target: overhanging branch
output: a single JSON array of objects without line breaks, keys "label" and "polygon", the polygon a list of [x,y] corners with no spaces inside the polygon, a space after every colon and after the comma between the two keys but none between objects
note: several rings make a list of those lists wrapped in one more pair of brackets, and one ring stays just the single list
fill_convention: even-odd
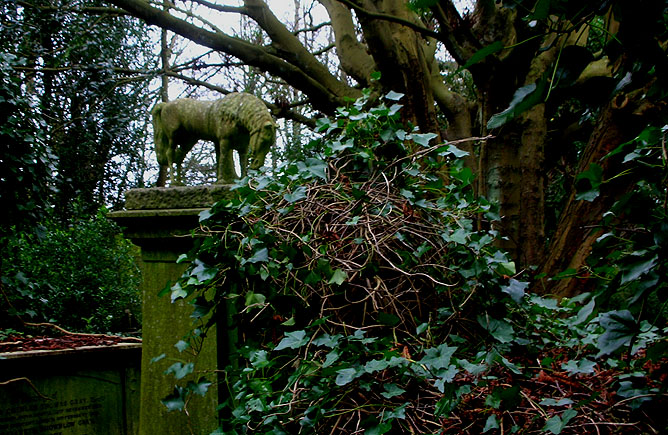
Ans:
[{"label": "overhanging branch", "polygon": [[377,19],[391,22],[405,26],[425,36],[439,40],[442,40],[442,35],[439,33],[417,24],[411,21],[407,20],[388,14],[373,12],[363,8],[349,0],[336,0],[352,9],[357,13],[371,19]]},{"label": "overhanging branch", "polygon": [[344,94],[338,93],[327,87],[319,80],[311,76],[305,71],[277,56],[273,55],[263,48],[240,39],[232,37],[223,33],[218,33],[203,29],[195,25],[152,6],[146,0],[108,0],[113,4],[126,10],[135,16],[142,19],[148,23],[169,30],[203,46],[235,56],[246,64],[252,66],[257,67],[275,76],[280,77],[293,87],[300,90],[310,97],[318,110],[329,113],[343,103]]}]

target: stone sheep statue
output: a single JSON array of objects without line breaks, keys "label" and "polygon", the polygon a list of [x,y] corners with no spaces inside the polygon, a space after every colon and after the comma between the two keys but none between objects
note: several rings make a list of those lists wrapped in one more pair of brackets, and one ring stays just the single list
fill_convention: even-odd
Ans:
[{"label": "stone sheep statue", "polygon": [[[157,186],[165,186],[167,179],[174,185],[183,183],[181,167],[185,157],[198,140],[206,140],[214,142],[216,155],[218,183],[231,183],[236,176],[233,158],[233,150],[237,150],[239,157],[242,177],[246,175],[248,167],[258,169],[263,165],[266,155],[275,142],[275,123],[270,113],[262,101],[253,95],[245,93],[231,93],[220,99],[213,101],[200,101],[192,99],[181,99],[165,103],[158,103],[152,110],[155,148],[158,162],[160,166]],[[176,174],[172,173],[176,164]],[[248,161],[250,153],[250,165]]]}]

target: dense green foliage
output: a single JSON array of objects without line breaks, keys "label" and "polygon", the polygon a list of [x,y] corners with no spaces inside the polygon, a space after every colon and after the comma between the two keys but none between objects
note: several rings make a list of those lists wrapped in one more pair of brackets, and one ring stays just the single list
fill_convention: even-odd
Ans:
[{"label": "dense green foliage", "polygon": [[[64,221],[82,212],[88,216],[94,215],[101,206],[118,205],[123,190],[143,183],[145,145],[149,137],[146,133],[147,113],[151,101],[145,72],[154,62],[149,33],[140,21],[114,14],[103,14],[88,9],[99,5],[98,1],[83,0],[48,2],[33,0],[26,2],[3,2],[0,8],[0,52],[2,59],[3,76],[8,75],[15,84],[15,95],[28,105],[13,104],[13,115],[38,127],[39,143],[30,141],[36,155],[41,156],[40,143],[45,145],[56,158],[49,161],[52,167],[48,167],[41,157],[31,163],[48,177],[48,190],[44,190],[44,182],[32,184],[33,194],[52,199],[57,215]],[[19,196],[16,200],[20,205],[25,197]],[[18,154],[17,146],[9,155]],[[7,162],[14,168],[14,162]]]},{"label": "dense green foliage", "polygon": [[11,225],[18,225],[26,231],[36,226],[45,210],[50,196],[49,179],[55,160],[47,144],[42,130],[44,123],[40,116],[24,116],[32,110],[30,100],[22,92],[20,78],[15,74],[14,67],[25,64],[25,60],[11,54],[0,53],[0,156],[0,206],[3,212],[0,221],[0,238],[4,238]]},{"label": "dense green foliage", "polygon": [[18,319],[32,323],[51,322],[70,330],[84,332],[117,332],[135,330],[139,327],[140,311],[139,272],[134,262],[136,254],[131,244],[122,237],[117,226],[107,219],[104,212],[94,218],[72,222],[65,230],[55,223],[48,226],[41,235],[17,234],[9,242],[3,254],[4,267],[2,281],[3,301],[0,306],[5,313],[0,327],[24,328]]},{"label": "dense green foliage", "polygon": [[80,331],[114,332],[138,328],[138,275],[128,243],[120,239],[118,230],[96,214],[102,206],[118,206],[121,202],[120,191],[142,184],[145,167],[147,113],[150,94],[144,69],[152,63],[150,37],[142,22],[98,8],[99,2],[86,0],[47,2],[36,0],[24,2],[9,1],[0,3],[0,203],[3,211],[0,223],[0,277],[2,281],[2,327],[23,328],[22,322],[54,321],[65,327]]},{"label": "dense green foliage", "polygon": [[[473,174],[461,163],[465,153],[452,143],[431,144],[434,135],[422,134],[398,122],[401,94],[391,93],[384,97],[389,102],[365,111],[366,98],[339,110],[339,118],[318,123],[323,138],[311,144],[312,157],[283,166],[276,174],[241,180],[235,187],[238,199],[218,204],[200,218],[209,235],[192,255],[193,265],[171,289],[171,299],[189,298],[194,307],[193,318],[231,329],[231,361],[225,370],[222,388],[229,391],[220,433],[352,433],[363,428],[366,433],[482,433],[502,426],[511,431],[583,432],[593,420],[624,424],[642,414],[641,430],[666,428],[666,419],[655,411],[665,405],[666,330],[662,310],[622,309],[608,300],[630,295],[632,305],[646,296],[665,301],[661,268],[665,266],[664,236],[659,232],[648,238],[647,228],[633,228],[646,245],[632,237],[597,257],[601,283],[596,292],[558,301],[525,293],[529,285],[505,254],[495,247],[494,206],[472,194]],[[179,387],[164,402],[169,409],[184,409],[189,394],[204,394],[208,380]],[[665,226],[665,204],[654,197],[648,220]],[[642,138],[626,146],[645,158],[658,149],[644,147]],[[174,373],[191,373],[197,367],[177,364]],[[653,159],[660,178],[665,176],[665,161]],[[449,169],[448,183],[436,176],[446,163]],[[663,190],[639,189],[636,195],[655,195]],[[601,253],[606,239],[621,240],[612,233],[601,238]]]},{"label": "dense green foliage", "polygon": [[[657,325],[665,325],[668,321],[668,283],[665,279],[668,273],[668,194],[666,188],[668,184],[668,156],[666,151],[665,136],[668,127],[650,125],[634,140],[623,144],[608,154],[606,158],[623,160],[622,172],[613,177],[604,180],[598,167],[594,164],[578,177],[584,186],[578,195],[582,200],[589,201],[598,196],[606,184],[615,182],[620,178],[623,183],[628,175],[640,178],[603,216],[600,225],[602,232],[588,261],[589,274],[580,278],[596,281],[598,290],[597,301],[599,305],[609,307],[621,307],[629,310],[629,316],[634,319],[633,328],[638,328],[641,321],[649,321]],[[575,276],[575,271],[567,270],[561,276]]]}]

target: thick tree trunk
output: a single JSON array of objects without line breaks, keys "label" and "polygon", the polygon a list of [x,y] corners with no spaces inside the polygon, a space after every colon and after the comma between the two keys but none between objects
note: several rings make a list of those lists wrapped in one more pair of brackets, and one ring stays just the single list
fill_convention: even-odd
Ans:
[{"label": "thick tree trunk", "polygon": [[[602,233],[602,217],[623,194],[634,188],[637,180],[643,176],[638,170],[628,175],[612,179],[623,171],[621,155],[610,158],[603,158],[620,145],[636,137],[648,123],[649,103],[642,100],[646,89],[634,91],[633,95],[619,95],[603,110],[578,165],[578,174],[590,168],[591,163],[601,165],[603,172],[603,180],[610,180],[600,185],[600,195],[591,202],[576,199],[576,192],[571,193],[562,212],[555,232],[550,242],[545,259],[540,269],[549,276],[535,285],[534,291],[553,295],[559,297],[570,297],[592,289],[593,281],[582,279],[588,276],[586,261],[596,240]],[[551,281],[548,277],[572,268],[578,277]]]},{"label": "thick tree trunk", "polygon": [[[381,74],[381,82],[384,89],[406,94],[401,102],[404,106],[402,113],[404,119],[413,123],[419,127],[422,132],[432,132],[441,135],[437,120],[430,73],[429,62],[423,46],[424,40],[414,31],[405,26],[375,19],[368,19],[362,15],[360,19],[366,40],[370,48],[376,64]],[[410,21],[415,17],[403,3],[390,0],[370,0],[365,2],[365,8],[372,11],[386,13]]]}]

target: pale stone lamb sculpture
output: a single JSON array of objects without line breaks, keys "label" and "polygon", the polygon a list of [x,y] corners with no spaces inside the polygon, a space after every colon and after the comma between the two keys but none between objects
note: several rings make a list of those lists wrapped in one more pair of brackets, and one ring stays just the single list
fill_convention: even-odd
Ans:
[{"label": "pale stone lamb sculpture", "polygon": [[[152,109],[155,148],[158,162],[160,166],[157,186],[165,186],[167,179],[174,185],[183,184],[182,164],[186,155],[198,140],[212,141],[215,146],[218,183],[231,183],[236,176],[233,158],[233,149],[238,151],[242,177],[246,175],[248,167],[258,169],[263,165],[266,155],[275,142],[275,123],[265,104],[255,96],[245,93],[231,93],[220,99],[213,101],[202,101],[186,98],[158,104]],[[177,171],[173,174],[175,164]],[[248,161],[250,153],[250,165]]]}]

